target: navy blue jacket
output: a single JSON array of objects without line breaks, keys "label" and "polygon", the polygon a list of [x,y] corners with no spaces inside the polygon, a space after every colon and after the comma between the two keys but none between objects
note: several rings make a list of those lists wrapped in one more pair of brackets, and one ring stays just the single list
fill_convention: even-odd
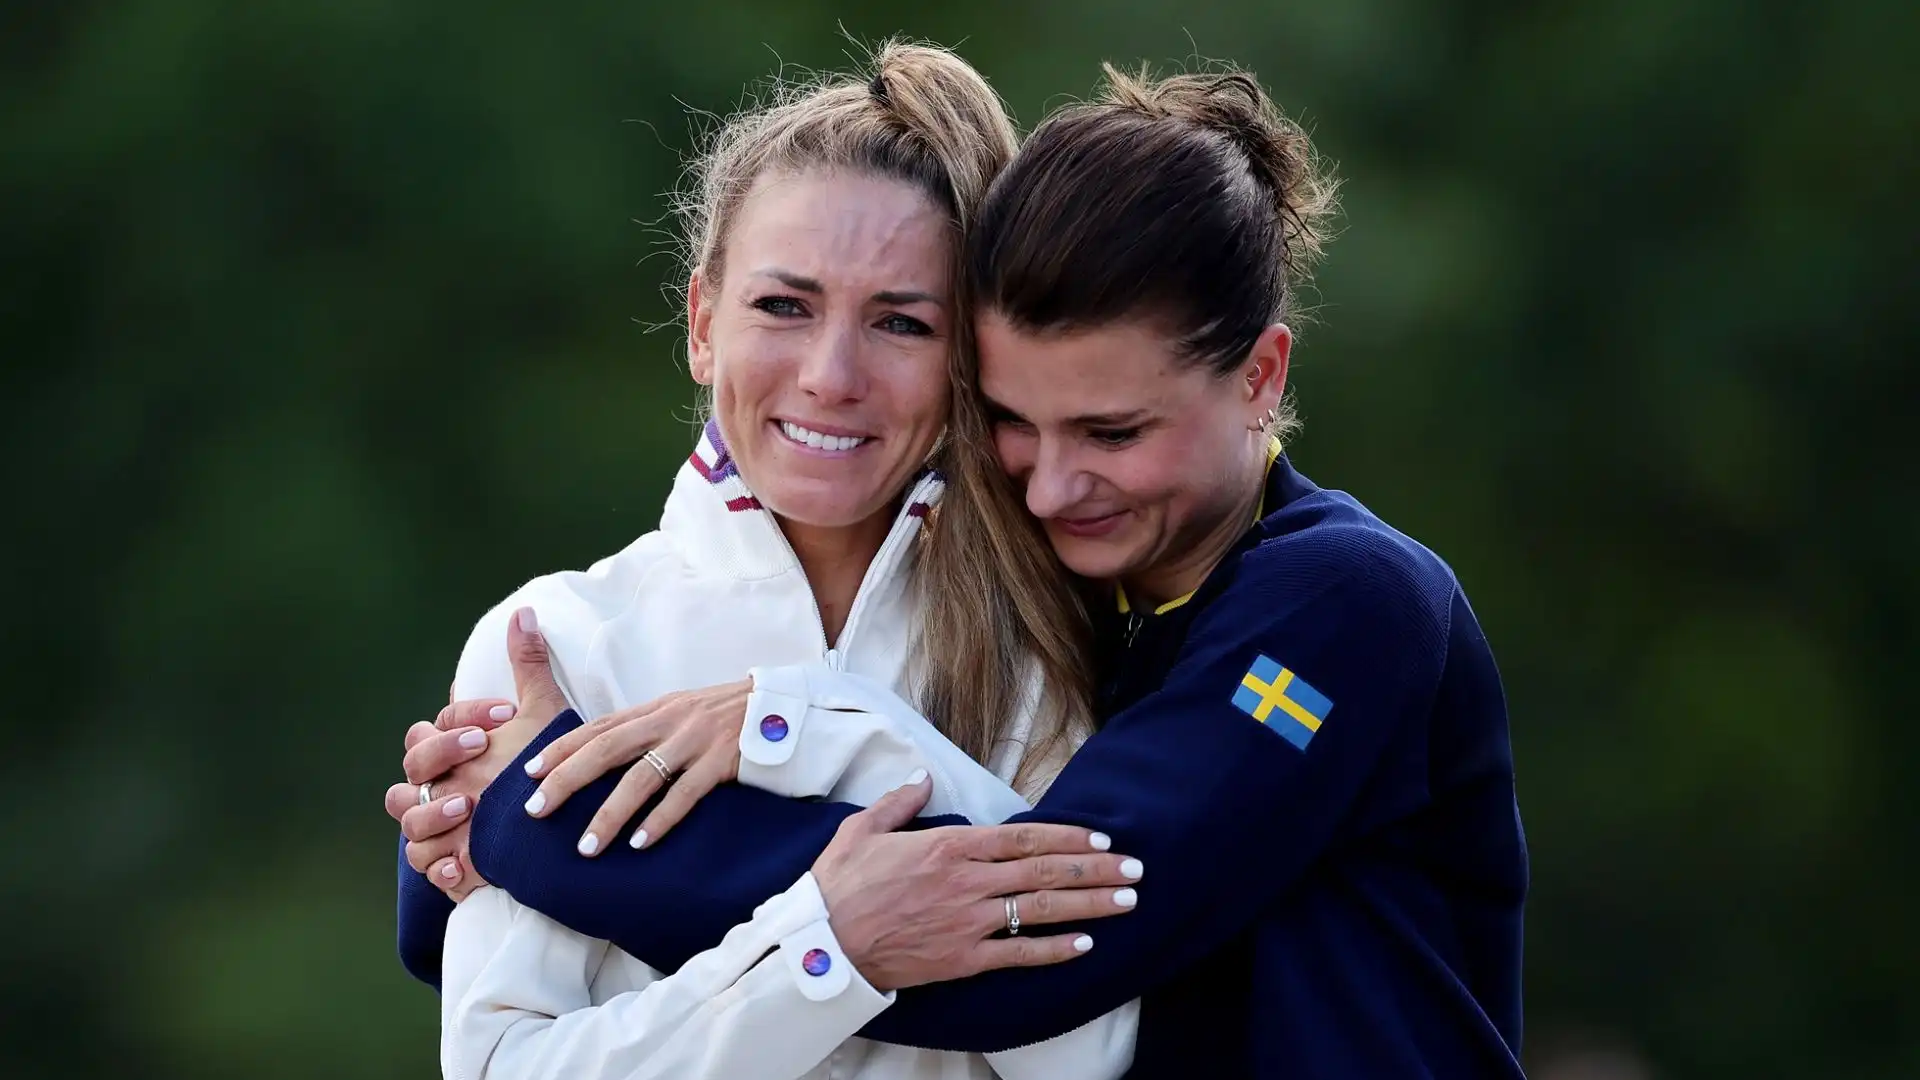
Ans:
[{"label": "navy blue jacket", "polygon": [[[1317,489],[1281,458],[1269,472],[1265,515],[1185,604],[1103,628],[1102,702],[1111,712],[1032,811],[1013,818],[1094,827],[1147,866],[1135,911],[1085,924],[1098,944],[1087,954],[1054,967],[1004,970],[906,990],[860,1034],[905,1045],[982,1052],[1044,1040],[1143,996],[1136,1076],[1519,1076],[1521,913],[1528,878],[1502,690],[1488,645],[1449,567],[1342,493]],[[672,971],[805,872],[854,806],[783,799],[730,783],[714,791],[664,840],[642,853],[619,846],[594,860],[577,856],[572,845],[618,777],[607,777],[543,820],[520,810],[536,783],[511,766],[476,805],[471,855],[482,876],[578,932],[609,940],[657,969]],[[415,976],[437,983],[440,939],[450,904],[402,863],[401,954]],[[535,739],[521,760],[581,722],[568,712]]]}]

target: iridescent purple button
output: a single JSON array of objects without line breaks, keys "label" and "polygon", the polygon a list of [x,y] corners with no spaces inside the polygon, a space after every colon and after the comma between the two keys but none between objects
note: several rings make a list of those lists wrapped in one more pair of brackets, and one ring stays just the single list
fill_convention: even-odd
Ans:
[{"label": "iridescent purple button", "polygon": [[816,948],[805,953],[802,959],[802,966],[807,973],[812,976],[822,976],[831,968],[831,958],[826,951]]},{"label": "iridescent purple button", "polygon": [[785,718],[777,714],[768,714],[760,723],[760,731],[765,741],[777,743],[785,739],[790,731],[788,723]]}]

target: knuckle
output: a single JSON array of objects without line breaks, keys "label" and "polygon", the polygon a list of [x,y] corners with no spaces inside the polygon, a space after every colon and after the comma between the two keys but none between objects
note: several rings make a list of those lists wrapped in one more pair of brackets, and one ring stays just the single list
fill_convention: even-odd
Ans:
[{"label": "knuckle", "polygon": [[1031,904],[1030,916],[1036,919],[1046,919],[1058,913],[1059,901],[1056,893],[1048,891],[1040,891],[1027,898],[1027,902]]},{"label": "knuckle", "polygon": [[1039,832],[1035,827],[1029,824],[1024,824],[1016,827],[1014,834],[1014,843],[1017,851],[1024,856],[1031,856],[1039,854],[1042,848],[1042,844]]},{"label": "knuckle", "polygon": [[1053,860],[1042,858],[1032,860],[1030,873],[1031,881],[1036,889],[1050,889],[1058,884],[1060,877],[1060,868]]}]

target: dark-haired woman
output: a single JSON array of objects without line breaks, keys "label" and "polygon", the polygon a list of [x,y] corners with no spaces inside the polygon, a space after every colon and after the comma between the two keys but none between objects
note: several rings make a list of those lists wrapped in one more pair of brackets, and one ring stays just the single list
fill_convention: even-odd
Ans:
[{"label": "dark-haired woman", "polygon": [[[1443,561],[1342,493],[1314,486],[1279,451],[1293,424],[1285,393],[1291,296],[1320,251],[1333,190],[1300,129],[1278,115],[1253,79],[1237,72],[1136,82],[1112,72],[1106,97],[1048,118],[991,188],[970,243],[969,286],[977,305],[978,372],[964,371],[952,434],[969,450],[957,467],[1001,471],[1069,571],[1090,585],[1102,724],[1031,812],[1010,819],[1096,828],[1145,864],[1137,910],[1094,927],[1099,947],[1058,966],[974,972],[969,948],[984,937],[1019,933],[1020,913],[1007,901],[1005,925],[983,928],[974,913],[997,899],[961,825],[894,834],[873,828],[874,808],[784,800],[723,783],[677,826],[673,840],[621,860],[573,856],[572,841],[612,784],[553,775],[558,758],[620,742],[623,726],[587,732],[566,712],[535,741],[544,782],[509,768],[475,823],[475,862],[493,845],[496,879],[527,904],[667,970],[711,944],[683,928],[716,909],[735,921],[811,869],[849,961],[876,986],[907,987],[862,1035],[909,1045],[982,1051],[1048,1039],[1143,995],[1134,1076],[1483,1077],[1519,1076],[1521,917],[1527,874],[1502,689],[1490,650],[1459,584]],[[654,717],[625,761],[654,746],[703,747],[701,760],[739,753],[727,726],[687,712],[676,729]],[[513,809],[538,789],[557,810],[538,821]],[[722,883],[703,884],[718,851],[736,854]],[[821,851],[823,829],[843,820],[837,837]],[[673,823],[648,817],[652,837]]]}]

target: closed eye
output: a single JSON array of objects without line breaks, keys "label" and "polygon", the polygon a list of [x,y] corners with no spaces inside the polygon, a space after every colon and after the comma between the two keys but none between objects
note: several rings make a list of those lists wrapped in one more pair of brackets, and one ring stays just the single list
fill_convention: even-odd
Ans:
[{"label": "closed eye", "polygon": [[1140,436],[1142,428],[1137,426],[1123,429],[1095,429],[1089,431],[1089,437],[1102,446],[1113,448],[1123,447],[1133,442]]},{"label": "closed eye", "polygon": [[986,409],[988,424],[993,427],[1010,427],[1029,430],[1032,426],[1028,421],[1009,410],[996,404],[989,403]]}]

